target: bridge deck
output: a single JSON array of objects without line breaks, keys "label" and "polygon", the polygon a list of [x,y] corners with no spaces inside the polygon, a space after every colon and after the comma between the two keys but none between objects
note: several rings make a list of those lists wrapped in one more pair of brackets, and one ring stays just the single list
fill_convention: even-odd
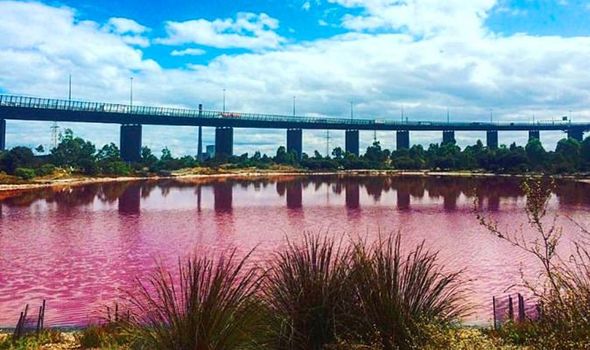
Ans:
[{"label": "bridge deck", "polygon": [[163,107],[137,106],[96,102],[76,101],[7,95],[0,95],[0,119],[105,123],[200,126],[220,126],[244,128],[283,128],[361,130],[434,130],[479,131],[502,130],[562,130],[577,129],[590,132],[590,123],[550,122],[525,123],[477,122],[384,121],[371,119],[353,119],[345,118],[296,116],[227,112]]}]

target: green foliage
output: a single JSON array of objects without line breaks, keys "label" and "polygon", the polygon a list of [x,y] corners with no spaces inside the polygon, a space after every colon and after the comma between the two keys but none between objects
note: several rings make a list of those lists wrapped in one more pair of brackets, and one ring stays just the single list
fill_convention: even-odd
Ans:
[{"label": "green foliage", "polygon": [[37,334],[30,334],[13,342],[12,336],[8,336],[3,339],[0,336],[0,350],[32,350],[48,348],[47,346],[51,344],[61,344],[64,340],[62,335],[60,332],[52,330],[44,330]]},{"label": "green foliage", "polygon": [[17,168],[14,175],[24,180],[29,180],[33,179],[36,175],[36,174],[34,169],[26,168]]},{"label": "green foliage", "polygon": [[354,256],[353,278],[357,288],[358,300],[362,314],[364,334],[365,339],[376,339],[382,348],[387,350],[400,349],[411,349],[416,346],[425,344],[428,340],[428,335],[421,326],[422,322],[447,325],[459,320],[467,310],[462,298],[463,294],[461,272],[447,273],[437,263],[437,254],[428,252],[422,243],[407,255],[401,254],[401,235],[391,235],[387,239],[378,241],[372,247],[362,243],[357,244]]},{"label": "green foliage", "polygon": [[246,258],[236,261],[235,251],[215,259],[204,257],[194,257],[184,262],[179,262],[178,278],[162,269],[146,281],[141,282],[139,291],[131,295],[134,311],[127,326],[130,331],[135,333],[135,342],[143,348],[181,350],[192,349],[224,350],[257,348],[254,338],[261,333],[257,327],[261,324],[261,306],[254,297],[260,285],[260,277],[256,270],[245,268]]},{"label": "green foliage", "polygon": [[55,165],[48,163],[47,164],[43,164],[40,168],[36,169],[36,174],[39,176],[45,176],[50,175],[54,173],[56,169]]},{"label": "green foliage", "polygon": [[303,241],[300,245],[289,243],[286,249],[276,254],[271,261],[263,287],[264,298],[270,310],[273,349],[284,349],[319,350],[328,344],[335,343],[338,335],[346,335],[346,322],[354,306],[353,289],[349,279],[350,263],[350,254],[348,250],[341,249],[330,239],[306,234]]},{"label": "green foliage", "polygon": [[76,334],[76,340],[83,349],[96,349],[100,348],[113,349],[119,349],[123,346],[130,343],[132,339],[132,337],[127,331],[124,326],[124,323],[119,321],[113,322],[109,321],[104,324],[98,325],[92,325],[83,329],[80,333]]},{"label": "green foliage", "polygon": [[57,147],[51,150],[52,159],[54,164],[61,167],[69,167],[80,170],[86,174],[91,175],[97,174],[99,170],[98,166],[96,164],[95,154],[96,150],[95,146],[90,142],[78,137],[75,137],[71,129],[66,129]]},{"label": "green foliage", "polygon": [[15,174],[16,168],[33,168],[36,162],[34,154],[30,148],[19,146],[17,146],[8,151],[3,153],[0,159],[0,169],[4,171],[9,174]]}]

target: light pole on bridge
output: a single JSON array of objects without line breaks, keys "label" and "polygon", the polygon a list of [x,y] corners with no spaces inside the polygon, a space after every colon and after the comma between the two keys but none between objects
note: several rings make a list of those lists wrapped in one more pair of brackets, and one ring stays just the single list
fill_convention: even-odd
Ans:
[{"label": "light pole on bridge", "polygon": [[132,108],[133,104],[133,79],[135,78],[131,77],[130,78],[130,105]]},{"label": "light pole on bridge", "polygon": [[293,96],[292,112],[293,116],[297,115],[296,114],[296,96]]},{"label": "light pole on bridge", "polygon": [[226,90],[227,89],[223,88],[223,101],[222,110],[224,114],[226,110]]}]

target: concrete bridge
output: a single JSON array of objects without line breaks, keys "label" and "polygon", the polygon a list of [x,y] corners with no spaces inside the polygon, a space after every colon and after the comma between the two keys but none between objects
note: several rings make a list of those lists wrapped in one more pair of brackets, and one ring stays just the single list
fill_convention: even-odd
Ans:
[{"label": "concrete bridge", "polygon": [[142,125],[194,126],[199,128],[198,153],[202,153],[201,127],[215,127],[215,151],[217,156],[229,156],[233,154],[233,128],[261,128],[286,129],[286,149],[301,156],[303,143],[303,129],[345,130],[345,151],[359,155],[359,130],[396,131],[397,149],[410,148],[410,131],[442,131],[442,143],[455,141],[455,131],[486,131],[486,143],[489,148],[498,148],[498,131],[527,131],[530,138],[540,138],[540,131],[555,130],[566,132],[569,137],[582,141],[585,132],[590,131],[590,123],[572,123],[567,121],[526,123],[478,122],[395,121],[386,121],[375,119],[363,119],[295,116],[226,112],[203,110],[202,105],[197,109],[187,109],[143,106],[77,101],[6,95],[0,95],[0,149],[5,149],[6,141],[6,120],[53,121],[120,124],[120,148],[122,158],[127,161],[139,161],[142,142]]}]

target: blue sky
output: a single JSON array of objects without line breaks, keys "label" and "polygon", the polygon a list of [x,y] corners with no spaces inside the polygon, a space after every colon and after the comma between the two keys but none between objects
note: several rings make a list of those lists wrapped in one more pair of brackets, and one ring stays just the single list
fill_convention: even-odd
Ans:
[{"label": "blue sky", "polygon": [[[247,0],[153,1],[0,1],[0,70],[0,92],[55,97],[67,96],[67,75],[72,74],[75,99],[127,102],[130,76],[134,76],[135,100],[142,104],[193,107],[202,102],[209,109],[221,109],[222,90],[226,88],[228,110],[290,114],[292,97],[297,96],[297,110],[304,115],[348,115],[351,100],[358,118],[398,119],[402,108],[411,119],[445,119],[448,107],[454,120],[487,120],[491,109],[497,120],[547,120],[571,113],[575,120],[590,120],[590,73],[587,68],[590,52],[590,0],[447,0]],[[175,154],[194,154],[194,131],[190,128],[145,128],[144,143],[156,151],[168,145]],[[237,130],[236,153],[259,151],[272,153],[285,139],[284,130]],[[8,121],[8,146],[49,144],[48,124]],[[99,144],[118,141],[117,125],[63,125]],[[304,151],[325,150],[325,131],[305,132]],[[438,134],[413,133],[412,140],[426,145],[441,140]],[[525,133],[502,133],[499,141],[525,143]],[[471,144],[483,136],[476,133],[458,133],[459,145]],[[550,148],[564,135],[549,132],[541,138]],[[377,135],[386,147],[396,147],[391,132]],[[343,135],[334,131],[331,146],[343,144]],[[370,144],[373,134],[362,135],[362,146]],[[213,140],[212,130],[205,130],[206,143]]]}]

